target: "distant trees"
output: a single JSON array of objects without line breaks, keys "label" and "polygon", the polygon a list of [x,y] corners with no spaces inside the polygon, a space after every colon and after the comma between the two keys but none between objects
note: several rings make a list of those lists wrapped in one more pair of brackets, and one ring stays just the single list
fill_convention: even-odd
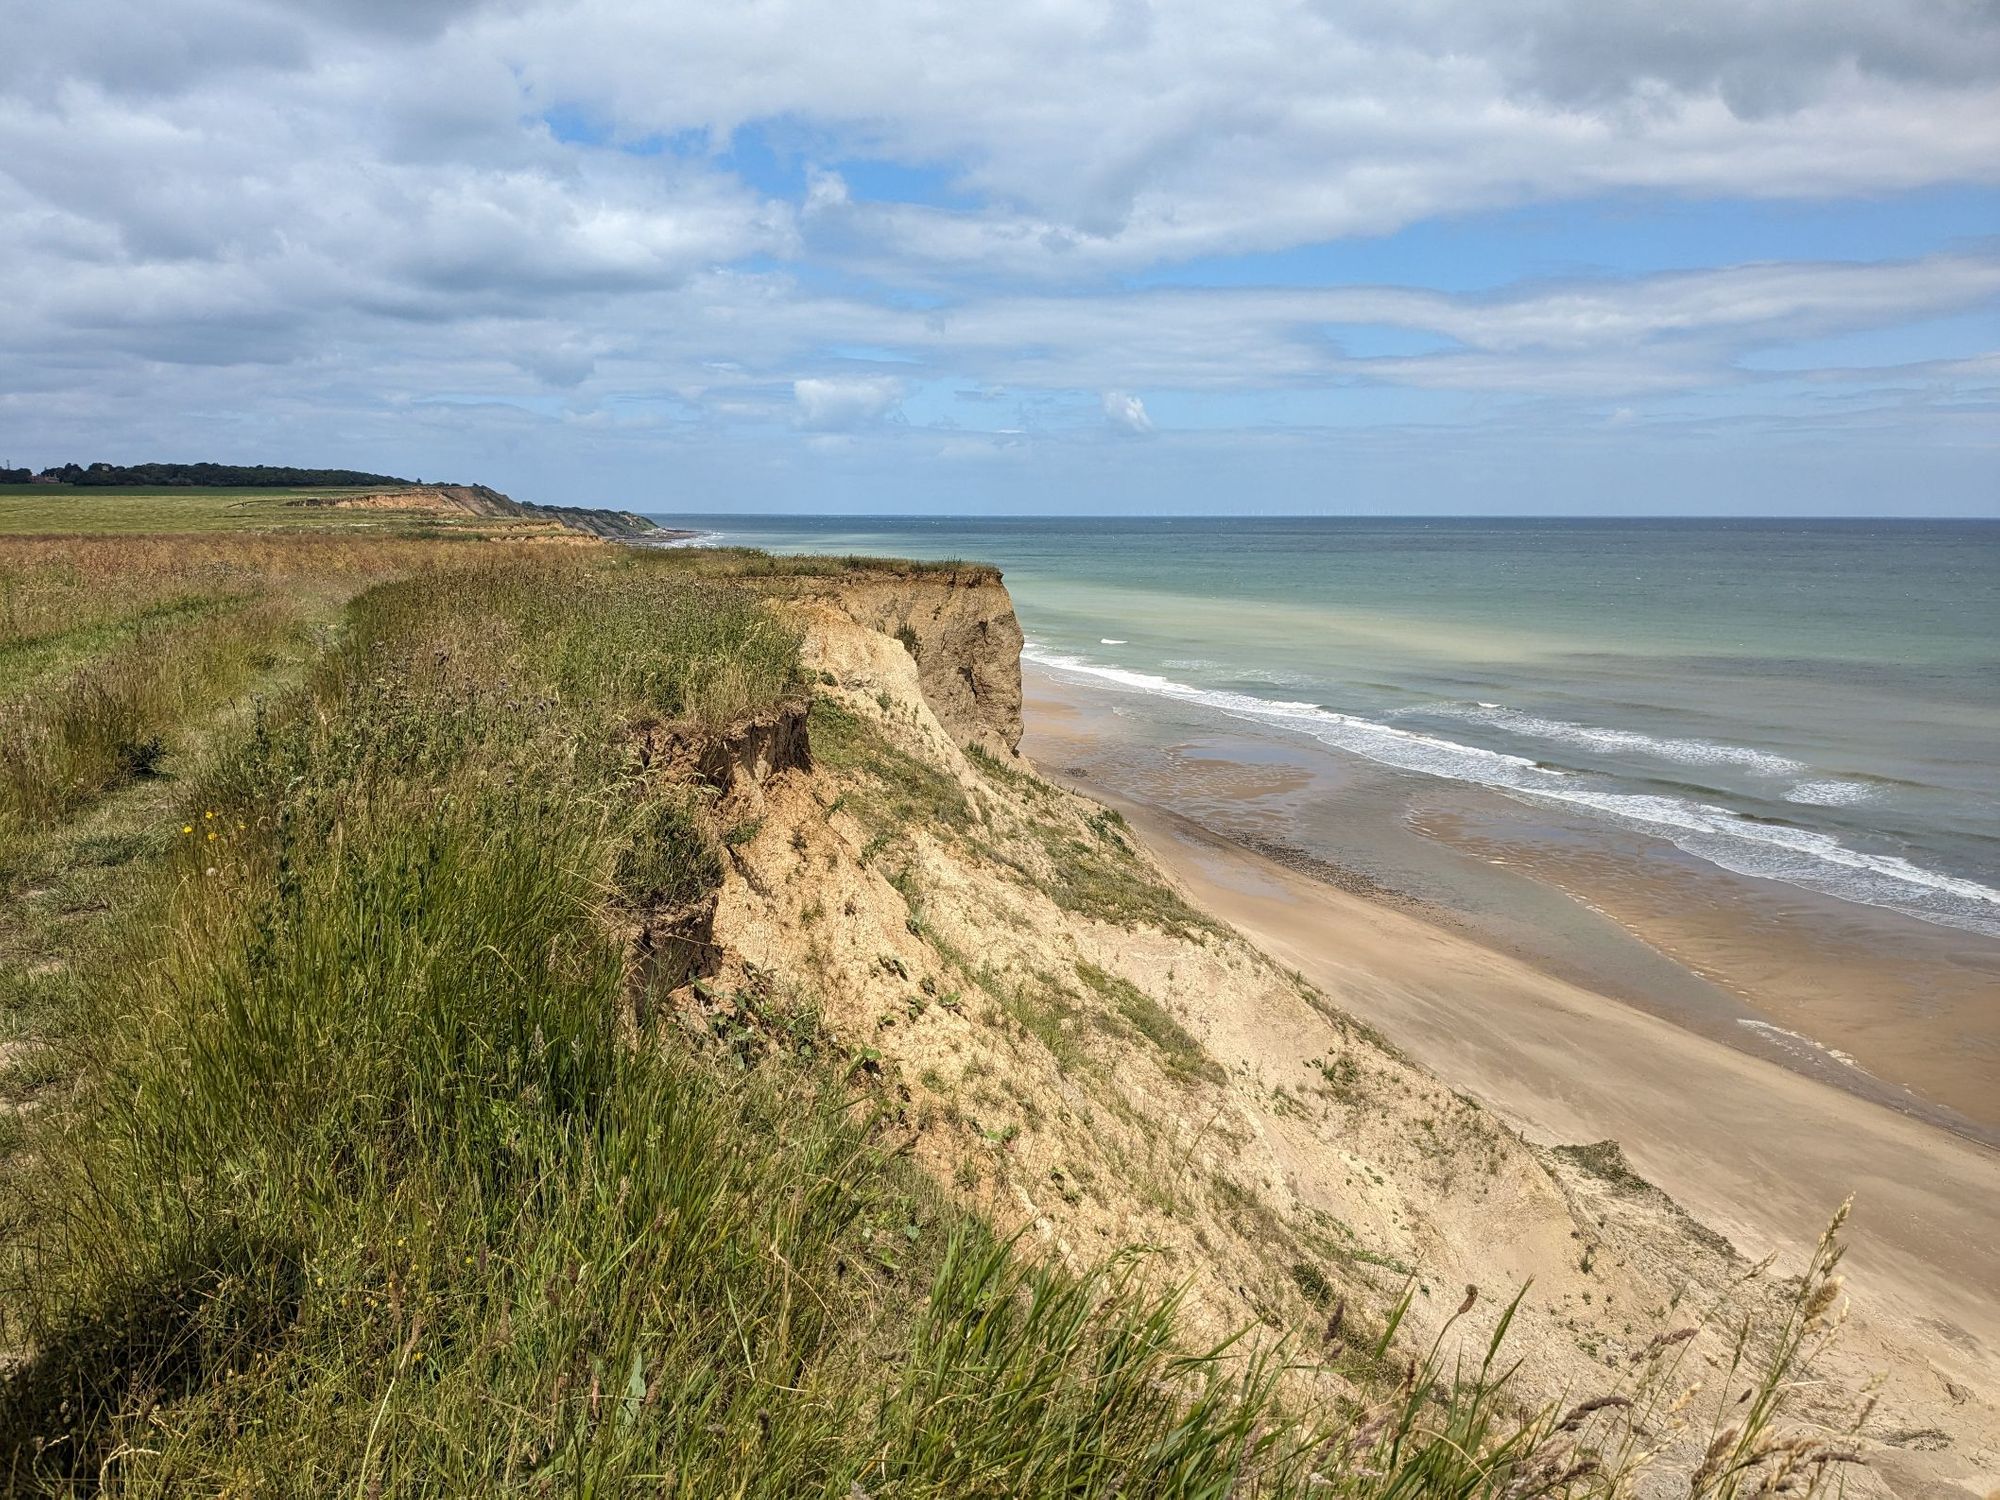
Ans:
[{"label": "distant trees", "polygon": [[[86,466],[70,463],[42,470],[41,479],[85,487],[141,486],[150,487],[354,487],[403,485],[412,482],[392,476],[347,470],[260,465],[229,465],[210,463],[147,463],[127,466],[96,462]],[[0,469],[0,482],[26,483],[35,477],[27,470]]]}]

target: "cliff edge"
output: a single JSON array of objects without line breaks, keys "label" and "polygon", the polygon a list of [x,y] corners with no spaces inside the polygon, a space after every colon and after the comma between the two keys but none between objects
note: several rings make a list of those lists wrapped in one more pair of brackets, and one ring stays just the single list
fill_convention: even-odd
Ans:
[{"label": "cliff edge", "polygon": [[[1158,1280],[1188,1285],[1187,1318],[1206,1336],[1251,1329],[1251,1345],[1284,1342],[1312,1399],[1361,1400],[1386,1374],[1366,1351],[1400,1317],[1405,1338],[1424,1343],[1448,1328],[1474,1361],[1504,1322],[1525,1399],[1608,1397],[1658,1339],[1688,1339],[1690,1372],[1727,1367],[1735,1317],[1780,1315],[1788,1289],[1627,1169],[1616,1142],[1539,1146],[1409,1062],[1389,1040],[1191,904],[1117,814],[1046,780],[1014,752],[1021,735],[1020,631],[999,575],[981,568],[783,580],[816,689],[793,757],[726,781],[721,811],[738,828],[705,937],[711,974],[677,993],[682,1022],[709,1033],[738,996],[777,988],[815,998],[830,1029],[895,1083],[909,1152],[945,1190],[1074,1267],[1144,1244]],[[1840,1434],[1879,1377],[1867,1424],[1874,1466],[1851,1481],[1857,1492],[1975,1493],[2000,1463],[2000,1432],[1990,1394],[1943,1381],[1922,1350],[1862,1317],[1849,1326],[1800,1408],[1819,1432]],[[1691,1468],[1705,1439],[1663,1428],[1652,1436]]]}]

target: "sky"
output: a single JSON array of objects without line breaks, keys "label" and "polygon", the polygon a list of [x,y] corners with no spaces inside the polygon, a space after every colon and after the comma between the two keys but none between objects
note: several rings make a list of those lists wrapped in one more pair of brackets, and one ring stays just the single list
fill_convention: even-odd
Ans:
[{"label": "sky", "polygon": [[983,7],[943,0],[64,0],[0,0],[0,464],[172,460],[336,466],[494,485],[524,499],[676,511],[2000,515],[2000,5],[1994,0],[1039,0]]}]

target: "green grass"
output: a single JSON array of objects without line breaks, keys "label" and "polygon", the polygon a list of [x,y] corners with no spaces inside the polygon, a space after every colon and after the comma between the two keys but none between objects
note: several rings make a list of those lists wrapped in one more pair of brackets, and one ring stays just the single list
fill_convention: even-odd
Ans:
[{"label": "green grass", "polygon": [[109,534],[131,535],[243,530],[251,527],[330,528],[380,522],[379,515],[292,506],[289,502],[310,497],[381,492],[377,490],[214,488],[107,489],[36,485],[0,485],[0,535]]},{"label": "green grass", "polygon": [[859,713],[830,696],[815,695],[808,715],[808,734],[814,763],[857,779],[850,805],[866,825],[888,837],[901,838],[919,828],[934,832],[963,832],[972,826],[975,814],[962,789],[952,777],[896,747],[882,730]]},{"label": "green grass", "polygon": [[677,790],[641,804],[624,847],[619,852],[615,872],[617,888],[629,900],[645,906],[676,907],[695,900],[720,885],[723,873],[720,850],[694,795]]},{"label": "green grass", "polygon": [[1111,1003],[1125,1024],[1154,1047],[1164,1068],[1175,1077],[1221,1083],[1228,1075],[1195,1038],[1163,1005],[1123,978],[1084,961],[1076,965],[1078,977],[1099,996]]},{"label": "green grass", "polygon": [[1113,814],[1106,813],[1094,820],[1087,834],[1079,836],[1053,823],[1037,822],[1031,826],[1055,873],[1044,887],[1049,897],[1066,910],[1120,927],[1149,926],[1187,939],[1222,930],[1219,925],[1142,868]]},{"label": "green grass", "polygon": [[118,785],[159,773],[170,735],[193,717],[206,715],[284,653],[300,653],[305,643],[300,615],[274,599],[213,613],[145,624],[128,640],[41,694],[0,707],[0,876],[13,864],[26,840],[46,832],[78,808]]},{"label": "green grass", "polygon": [[651,722],[701,729],[720,728],[803,691],[796,632],[779,622],[758,598],[739,589],[678,576],[646,552],[614,552],[532,557],[456,580],[448,594],[435,588],[384,589],[365,597],[353,623],[357,670],[366,672],[365,652],[395,652],[403,640],[422,639],[471,695],[501,691],[510,701],[534,704],[542,714],[599,713],[629,726]]},{"label": "green grass", "polygon": [[1036,775],[1023,763],[1012,763],[975,742],[968,742],[961,748],[967,759],[987,777],[1013,790],[1046,802],[1056,801],[1059,796],[1057,789]]},{"label": "green grass", "polygon": [[966,582],[997,581],[1001,572],[992,565],[953,559],[929,561],[874,556],[818,554],[774,554],[757,549],[736,547],[662,548],[665,559],[674,567],[711,576],[739,578],[747,581],[832,578],[845,579],[870,576],[907,577],[947,574]]},{"label": "green grass", "polygon": [[[1189,1356],[1170,1338],[1174,1311],[1116,1269],[1081,1280],[1024,1262],[887,1155],[833,1071],[803,1061],[737,1076],[682,1048],[627,1046],[617,1031],[625,956],[598,913],[616,871],[632,857],[629,769],[610,731],[658,682],[657,658],[607,678],[589,647],[594,613],[522,631],[541,655],[473,659],[459,648],[521,624],[508,589],[439,604],[437,591],[392,584],[360,601],[345,645],[200,788],[149,917],[88,989],[81,1074],[92,1083],[10,1213],[16,1339],[33,1353],[0,1397],[0,1460],[16,1492],[68,1493],[112,1476],[120,1492],[415,1493],[623,1493],[633,1486],[702,1495],[1217,1494],[1243,1471],[1283,1472],[1298,1443],[1267,1421],[1273,1368]],[[556,702],[513,690],[531,678],[562,686]]]},{"label": "green grass", "polygon": [[[39,630],[5,631],[5,621],[0,619],[0,695],[11,697],[27,692],[43,681],[70,672],[147,631],[157,631],[181,621],[222,613],[242,605],[247,597],[241,594],[195,591],[93,618],[85,617]],[[7,581],[0,577],[0,591]]]},{"label": "green grass", "polygon": [[[304,615],[234,614],[312,660],[194,681],[159,723],[181,779],[130,773],[65,802],[72,778],[36,781],[42,842],[69,864],[35,901],[117,900],[70,941],[34,1076],[69,1083],[27,1120],[0,1171],[0,1469],[8,1494],[824,1496],[828,1498],[1345,1496],[1485,1500],[1610,1494],[1688,1345],[1660,1344],[1627,1380],[1636,1416],[1519,1409],[1495,1340],[1482,1366],[1455,1372],[1434,1345],[1364,1418],[1296,1404],[1279,1350],[1186,1345],[1177,1300],[1128,1255],[1079,1274],[1046,1263],[945,1200],[903,1153],[895,1085],[855,1066],[802,1000],[742,1005],[768,1045],[741,1049],[673,1024],[634,1042],[628,904],[698,900],[724,871],[706,799],[648,754],[662,730],[698,737],[797,698],[797,639],[748,592],[643,554],[519,557],[478,564],[447,548],[454,564],[367,587],[324,634],[316,610],[408,554],[327,552]],[[1837,1251],[1829,1240],[1772,1338],[1740,1340],[1726,1386],[1751,1388],[1746,1420],[1687,1486],[1696,1500],[1754,1491],[1779,1451],[1759,1443],[1806,1374]],[[860,716],[822,698],[811,709],[814,755],[850,780],[882,838],[972,821],[958,784],[896,748]],[[1163,1056],[1193,1065],[1193,1039],[1147,997],[1079,972]],[[1095,873],[1082,888],[1099,909],[1155,921],[1162,899]],[[75,765],[131,739],[109,699],[82,713]],[[1072,859],[1093,871],[1131,853],[1107,820]],[[303,680],[253,711],[225,691],[292,671]],[[37,732],[58,733],[68,699],[51,692]],[[77,672],[109,667],[122,647],[109,639]],[[1368,1352],[1384,1369],[1395,1312]],[[289,551],[259,575],[277,588]]]}]

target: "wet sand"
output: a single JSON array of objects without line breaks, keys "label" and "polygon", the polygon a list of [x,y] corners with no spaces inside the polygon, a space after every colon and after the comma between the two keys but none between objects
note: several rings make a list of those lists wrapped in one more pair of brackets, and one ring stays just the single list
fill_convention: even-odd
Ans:
[{"label": "wet sand", "polygon": [[1778,1048],[1789,1065],[2000,1147],[2000,941],[1726,872],[1653,841],[1642,850],[1635,839],[1549,839],[1528,820],[1484,809],[1476,816],[1433,815],[1420,831],[1477,857],[1506,860],[1601,911],[1652,949],[1739,1000],[1746,1012],[1723,1040],[1742,1045],[1745,1030],[1766,1049]]},{"label": "wet sand", "polygon": [[1069,733],[1050,762],[1106,790],[1169,809],[1302,872],[1395,902],[1564,979],[1915,1117],[2000,1148],[2000,942],[1719,869],[1656,840],[1559,808],[1525,804],[1484,789],[1406,775],[1308,743],[1203,716],[1184,716],[1044,672],[1029,673],[1045,715],[1030,731],[1048,736],[1062,715],[1087,718],[1089,733]]},{"label": "wet sand", "polygon": [[[1131,730],[1104,701],[1041,674],[1031,674],[1024,750],[1042,770],[1120,808],[1195,898],[1396,1042],[1450,1084],[1482,1099],[1532,1139],[1551,1143],[1619,1139],[1635,1168],[1752,1256],[1809,1243],[1837,1203],[1854,1194],[1852,1266],[1872,1319],[1902,1325],[1945,1377],[1990,1393],[2000,1382],[2000,1152],[1813,1075],[1735,1043],[1741,1000],[1629,936],[1608,915],[1586,911],[1564,962],[1535,950],[1533,913],[1577,903],[1545,882],[1509,866],[1488,867],[1499,885],[1470,895],[1442,880],[1443,901],[1361,871],[1293,869],[1179,814],[1234,795],[1269,813],[1274,842],[1286,832],[1286,800],[1303,793],[1305,770],[1268,745],[1239,763],[1205,750],[1206,767],[1139,755],[1138,798],[1107,783],[1103,760]],[[1676,994],[1652,966],[1680,970],[1686,1003],[1672,1021],[1635,997]],[[1149,792],[1188,773],[1200,788],[1187,805]],[[1504,909],[1517,893],[1530,919]],[[1616,982],[1587,983],[1594,971]]]}]

